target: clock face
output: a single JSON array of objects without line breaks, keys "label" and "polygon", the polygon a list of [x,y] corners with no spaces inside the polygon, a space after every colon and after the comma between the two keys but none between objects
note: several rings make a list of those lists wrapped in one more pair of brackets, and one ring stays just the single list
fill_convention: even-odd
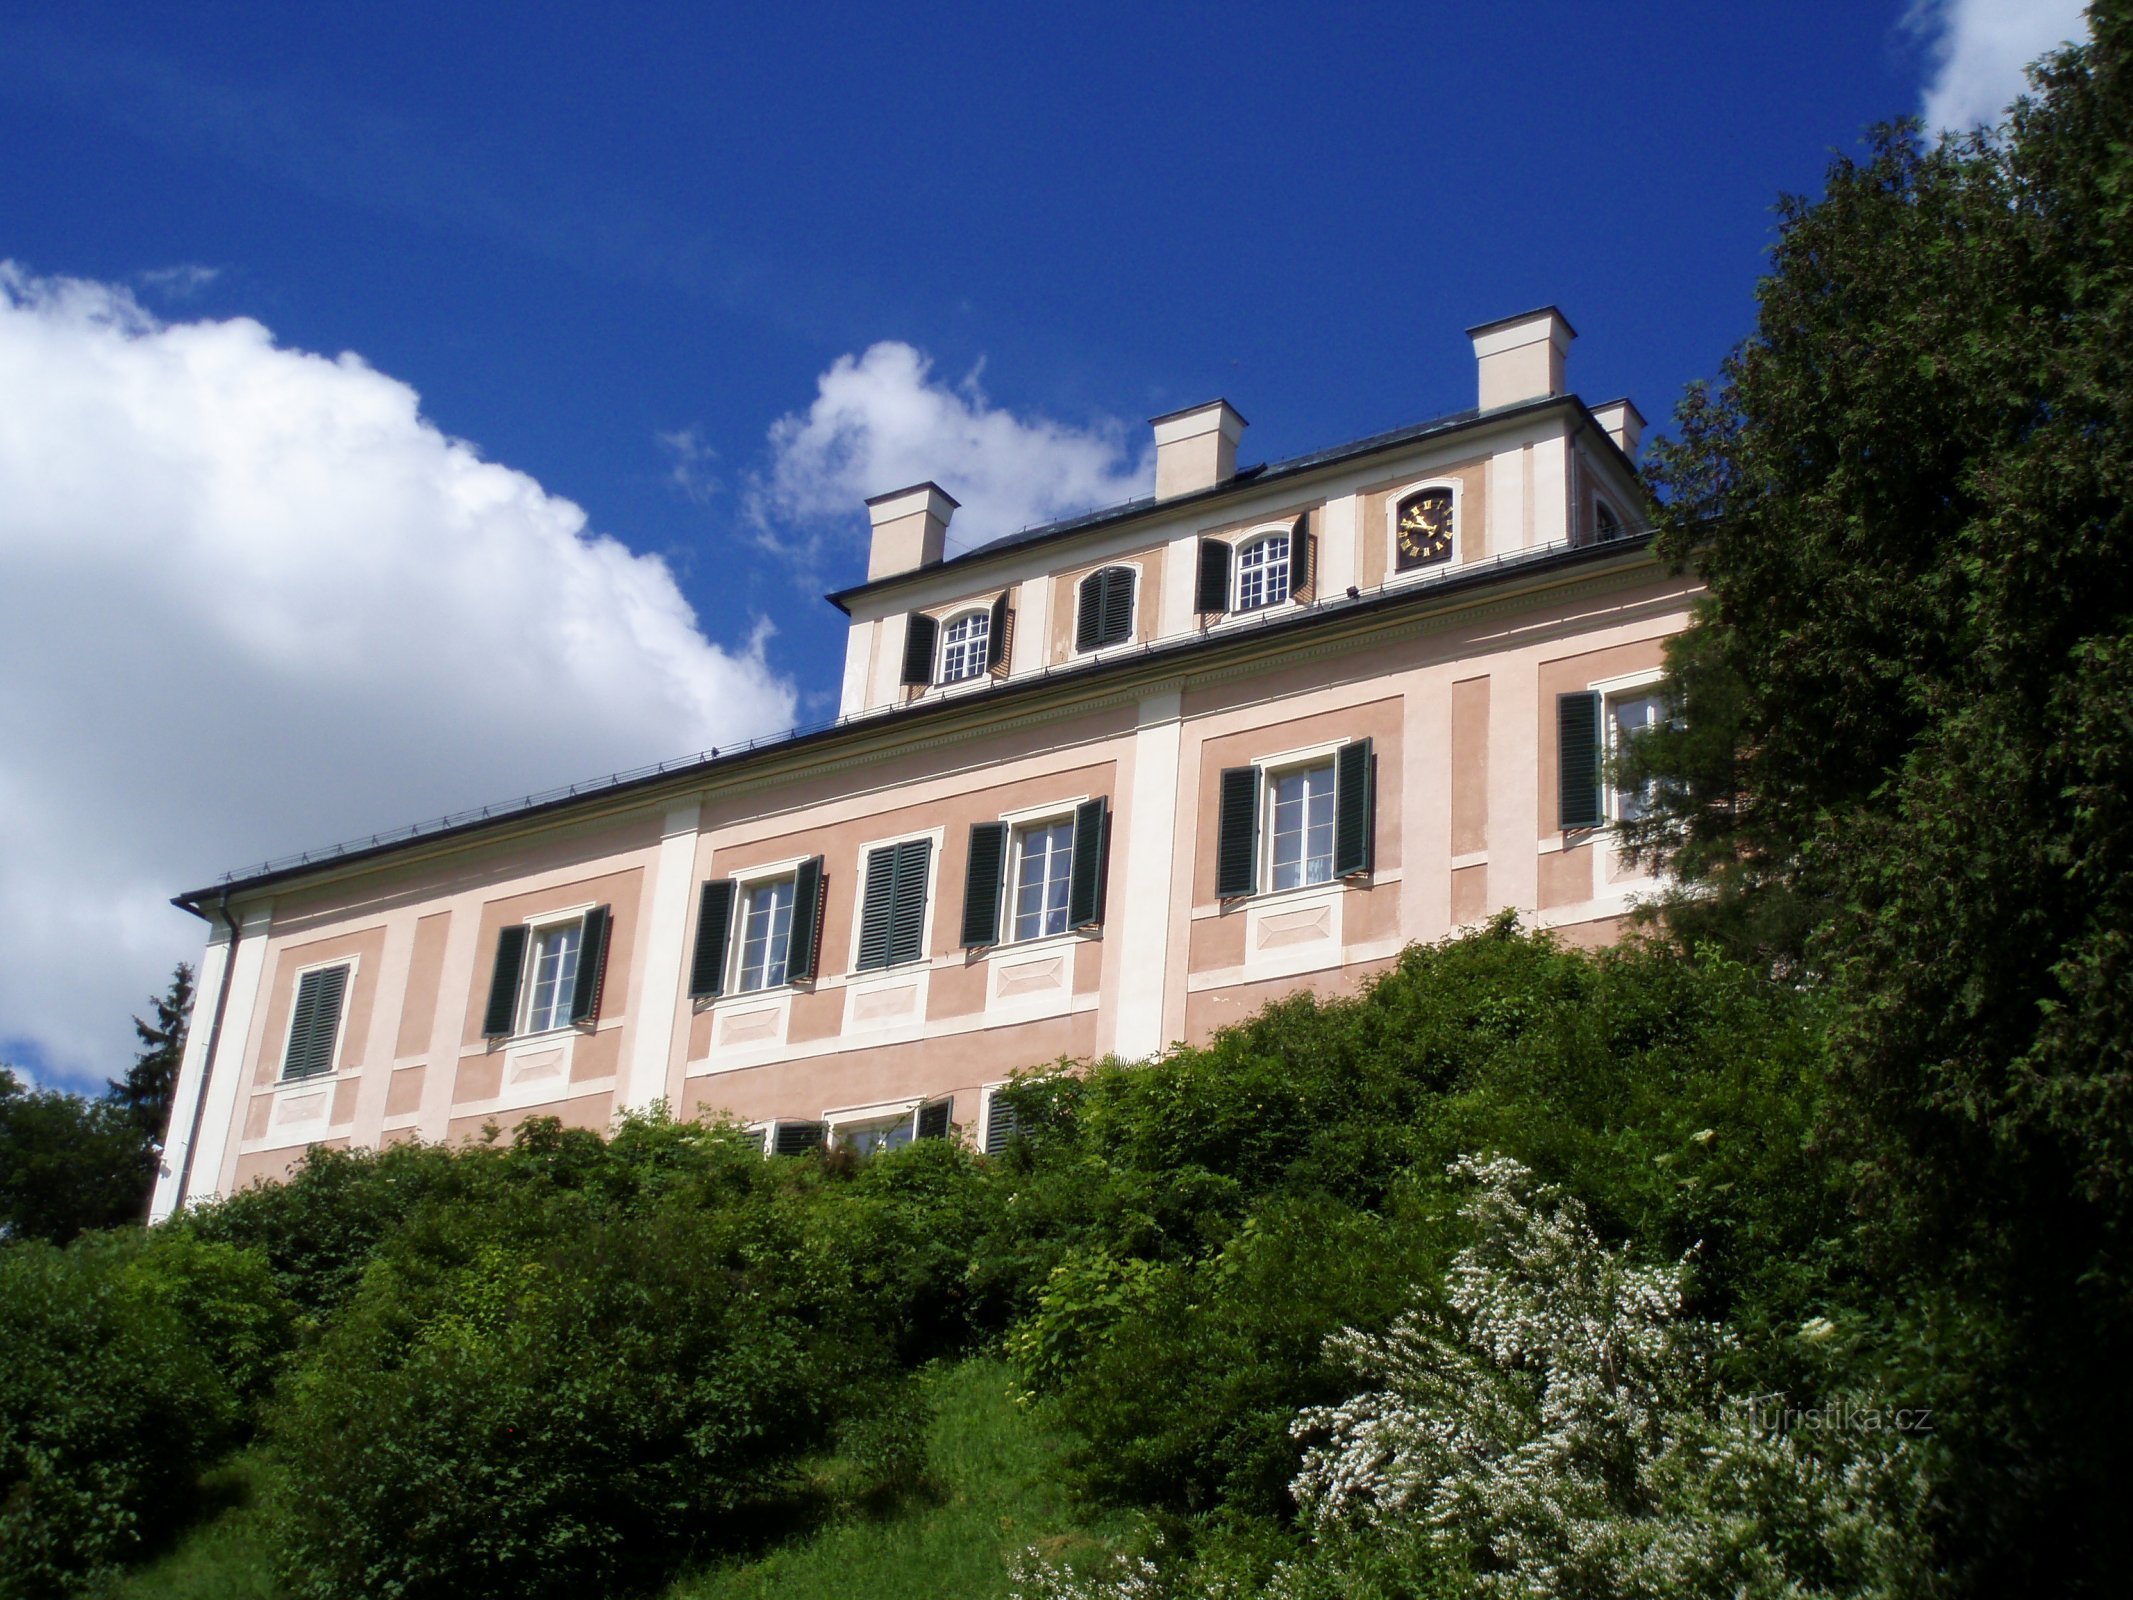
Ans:
[{"label": "clock face", "polygon": [[1428,490],[1414,495],[1400,504],[1396,524],[1397,564],[1399,571],[1447,561],[1452,551],[1453,504],[1450,490]]}]

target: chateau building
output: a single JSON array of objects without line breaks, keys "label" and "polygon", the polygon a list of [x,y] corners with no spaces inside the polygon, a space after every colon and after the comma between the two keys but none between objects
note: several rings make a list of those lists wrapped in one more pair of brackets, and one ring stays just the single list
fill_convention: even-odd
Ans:
[{"label": "chateau building", "polygon": [[831,726],[256,870],[177,898],[211,927],[154,1213],[285,1172],[307,1147],[458,1138],[539,1113],[602,1129],[629,1107],[729,1115],[762,1129],[767,1148],[875,1147],[933,1135],[999,1143],[991,1090],[1014,1070],[1067,1058],[1143,1058],[1211,1032],[1298,987],[1341,993],[1415,941],[1439,938],[1508,906],[1580,943],[1606,940],[1645,881],[1612,854],[1605,824],[1638,798],[1608,790],[1602,761],[1622,732],[1652,720],[1663,639],[1684,626],[1697,585],[1648,553],[1634,459],[1643,420],[1626,399],[1589,407],[1563,386],[1572,328],[1553,307],[1474,328],[1476,407],[1281,463],[1236,466],[1244,419],[1223,400],[1154,419],[1155,494],[942,557],[955,500],[930,482],[874,497],[867,579],[828,598],[850,618],[839,715]]}]

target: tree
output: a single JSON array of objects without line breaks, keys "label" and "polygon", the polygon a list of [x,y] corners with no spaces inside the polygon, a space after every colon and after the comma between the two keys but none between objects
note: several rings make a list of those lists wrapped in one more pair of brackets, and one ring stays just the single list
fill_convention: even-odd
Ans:
[{"label": "tree", "polygon": [[142,1048],[123,1079],[107,1080],[107,1097],[121,1106],[148,1140],[160,1146],[165,1139],[180,1064],[183,1055],[194,994],[194,971],[183,961],[175,966],[167,992],[151,1001],[155,1014],[154,1022],[132,1019]]},{"label": "tree", "polygon": [[141,1220],[145,1194],[155,1175],[155,1152],[126,1111],[110,1099],[91,1100],[64,1092],[27,1089],[13,1071],[0,1065],[0,1238],[38,1238],[62,1245],[86,1230],[119,1226]]},{"label": "tree", "polygon": [[1708,582],[1706,611],[1672,655],[1675,695],[1694,724],[1701,690],[1707,727],[1633,755],[1659,783],[1658,819],[1630,843],[1668,859],[1690,887],[1677,927],[1718,926],[1828,984],[1839,1003],[1840,1096],[1824,1135],[1855,1161],[1860,1206],[1885,1265],[1904,1274],[1917,1381],[1957,1401],[1945,1546],[1973,1586],[2021,1592],[2100,1586],[2128,1532],[2105,1487],[2133,1472],[2133,1393],[2114,1354],[2133,1332],[2133,875],[2133,98],[2127,79],[2133,18],[2116,3],[2092,11],[2093,43],[2035,68],[2033,93],[1999,132],[1926,144],[1909,124],[1877,130],[1867,159],[1835,163],[1820,201],[1786,200],[1755,334],[1679,408],[1677,439],[1654,452],[1659,548]]}]

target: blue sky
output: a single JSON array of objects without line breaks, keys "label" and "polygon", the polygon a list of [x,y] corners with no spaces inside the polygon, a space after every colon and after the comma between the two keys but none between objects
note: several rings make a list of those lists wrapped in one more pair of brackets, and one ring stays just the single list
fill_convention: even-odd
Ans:
[{"label": "blue sky", "polygon": [[[57,1081],[86,1082],[124,1066],[126,1018],[202,931],[159,899],[245,861],[820,714],[835,688],[842,619],[818,597],[864,572],[862,495],[933,475],[966,501],[952,536],[967,544],[1137,483],[1148,416],[1222,393],[1252,419],[1244,457],[1279,458],[1471,403],[1470,323],[1554,301],[1579,329],[1571,383],[1593,401],[1628,392],[1654,422],[1747,331],[1777,195],[1804,190],[1874,122],[1932,105],[1956,121],[2002,104],[2035,40],[2073,32],[2068,4],[1890,3],[972,8],[89,4],[10,8],[0,66],[0,302],[23,326],[3,403],[50,414],[0,445],[0,492],[56,510],[0,512],[0,579],[52,632],[16,629],[0,698],[0,790],[45,798],[0,851],[0,906],[12,924],[86,881],[100,898],[30,952],[0,949],[0,1053]],[[432,661],[424,629],[385,647],[329,601],[398,621],[397,593],[469,622],[474,642]],[[557,592],[573,639],[641,614],[550,682],[538,638]],[[492,521],[478,562],[456,554],[473,503]],[[535,702],[504,709],[483,660]],[[615,724],[583,686],[638,703]],[[286,728],[329,722],[295,760]]]}]

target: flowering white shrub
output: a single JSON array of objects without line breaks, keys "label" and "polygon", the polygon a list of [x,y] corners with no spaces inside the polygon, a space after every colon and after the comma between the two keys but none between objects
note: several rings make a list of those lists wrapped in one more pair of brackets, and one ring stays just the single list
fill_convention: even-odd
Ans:
[{"label": "flowering white shrub", "polygon": [[1812,1450],[1719,1393],[1711,1366],[1728,1341],[1723,1329],[1681,1314],[1689,1262],[1644,1266],[1602,1246],[1580,1206],[1511,1160],[1465,1157],[1450,1169],[1475,1184],[1464,1211],[1476,1235],[1447,1273],[1444,1304],[1419,1303],[1381,1336],[1348,1329],[1330,1341],[1366,1386],[1346,1403],[1301,1412],[1292,1431],[1308,1448],[1292,1490],[1316,1537],[1308,1556],[1280,1567],[1255,1592],[1216,1572],[1167,1571],[1145,1557],[1113,1557],[1103,1569],[1076,1574],[1028,1553],[1017,1572],[1016,1600],[1141,1600],[1170,1595],[1226,1600],[1252,1591],[1275,1600],[1390,1593],[1460,1593],[1527,1600],[1676,1600],[1685,1596],[1780,1600],[1901,1595],[1918,1575],[1909,1529],[1921,1490],[1905,1438],[1866,1430],[1818,1436]]},{"label": "flowering white shrub", "polygon": [[1904,1440],[1871,1435],[1834,1441],[1812,1454],[1789,1435],[1759,1430],[1749,1409],[1727,1404],[1710,1377],[1725,1332],[1680,1314],[1689,1258],[1665,1267],[1640,1266],[1600,1244],[1577,1201],[1541,1185],[1515,1160],[1463,1158],[1451,1170],[1477,1186],[1464,1209],[1476,1232],[1446,1277],[1447,1307],[1417,1306],[1380,1337],[1347,1330],[1333,1343],[1370,1387],[1341,1405],[1302,1412],[1294,1432],[1310,1445],[1292,1490],[1314,1527],[1418,1532],[1445,1565],[1465,1564],[1480,1595],[1573,1597],[1866,1595],[1892,1592],[1903,1576],[1913,1476]]}]

